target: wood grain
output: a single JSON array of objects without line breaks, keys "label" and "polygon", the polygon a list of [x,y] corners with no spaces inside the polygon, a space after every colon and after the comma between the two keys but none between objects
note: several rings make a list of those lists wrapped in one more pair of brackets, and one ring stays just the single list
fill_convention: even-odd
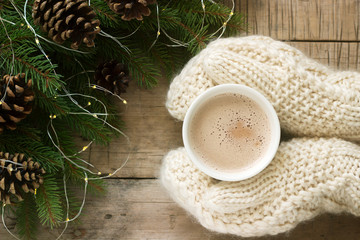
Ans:
[{"label": "wood grain", "polygon": [[[81,225],[77,226],[71,225],[69,229],[65,232],[63,239],[69,239],[106,240],[114,239],[129,240],[159,239],[176,240],[239,240],[244,238],[221,234],[212,233],[201,226],[176,204],[170,199],[168,195],[157,180],[130,180],[112,179],[107,181],[109,189],[109,192],[103,197],[90,197],[87,199],[86,208],[83,213]],[[274,237],[250,238],[245,238],[248,240],[305,240],[310,239],[343,240],[358,240],[360,235],[360,218],[355,218],[348,215],[337,216],[333,215],[323,215],[314,220],[301,224],[294,230],[289,233],[279,235]],[[57,230],[43,229],[38,236],[39,240],[46,240],[55,239],[58,235],[61,229]],[[12,239],[7,237],[3,238],[3,230],[0,230],[1,239]]]},{"label": "wood grain", "polygon": [[360,1],[356,0],[265,0],[247,0],[249,30],[251,34],[261,34],[282,40],[299,40],[322,41],[359,41],[360,7]]}]

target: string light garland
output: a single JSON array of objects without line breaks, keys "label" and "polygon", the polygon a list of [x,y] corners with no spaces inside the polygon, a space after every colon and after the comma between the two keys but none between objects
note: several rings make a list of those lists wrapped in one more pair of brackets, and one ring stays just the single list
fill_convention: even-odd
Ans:
[{"label": "string light garland", "polygon": [[[86,197],[89,181],[109,178],[113,176],[123,168],[129,160],[130,154],[130,149],[123,162],[115,171],[102,175],[101,171],[93,171],[78,164],[70,159],[74,158],[85,165],[93,168],[97,168],[92,164],[77,156],[82,153],[88,150],[95,140],[93,140],[82,147],[78,151],[71,155],[67,155],[62,151],[57,132],[53,123],[59,117],[55,114],[50,114],[47,126],[47,134],[51,142],[61,155],[63,160],[62,164],[64,193],[66,204],[66,213],[65,220],[60,222],[65,224],[63,229],[57,239],[61,238],[66,230],[69,223],[75,220],[80,216],[86,201]],[[77,93],[70,93],[62,82],[59,88],[66,94],[58,94],[53,97],[54,99],[63,98],[68,98],[78,108],[79,112],[67,112],[64,114],[75,115],[88,115],[93,117],[102,122],[103,126],[109,127],[120,134],[126,141],[128,148],[131,148],[130,138],[123,132],[119,129],[111,125],[107,120],[109,114],[105,104],[97,98],[89,95]],[[73,218],[69,218],[69,200],[67,192],[67,178],[65,172],[65,161],[67,161],[83,171],[84,191],[81,205],[78,212]],[[39,50],[43,55],[50,65],[55,76],[58,76],[48,54],[44,50],[41,45],[41,40],[61,48],[65,50],[85,55],[92,53],[69,48],[49,40],[39,35],[28,21],[26,12],[28,0],[25,1],[23,11],[20,11],[13,0],[9,0],[11,4],[25,24],[21,24],[22,27],[26,26],[34,35],[34,41]],[[169,47],[186,47],[198,37],[204,27],[206,12],[206,7],[204,0],[200,0],[203,13],[199,32],[191,39],[187,43],[170,36],[165,30],[161,28],[160,21],[161,12],[157,3],[156,6],[156,13],[157,29],[155,33],[155,39],[148,49],[149,52],[154,46],[162,33],[175,45],[165,45]],[[111,95],[117,98],[127,107],[127,101],[118,95],[113,93],[107,89],[98,85],[91,83],[88,73],[95,72],[90,70],[86,70],[79,61],[75,57],[75,61],[82,67],[83,71],[67,78],[65,81],[69,80],[81,74],[86,74],[88,79],[88,87],[92,89],[102,91]],[[140,23],[138,27],[131,33],[123,37],[115,37],[101,30],[99,34],[112,40],[130,55],[132,53],[131,50],[119,41],[133,36],[141,27],[143,23]],[[15,25],[16,24],[1,17],[0,15],[0,20],[8,39],[12,55],[12,63],[10,76],[13,74],[15,58],[15,54],[12,41],[7,31],[5,23]],[[234,14],[234,0],[232,0],[232,7],[228,17],[221,27],[209,36],[214,36],[220,32],[218,39],[224,34],[228,23]],[[103,108],[103,112],[91,112],[86,108],[92,105],[92,101],[99,103]],[[10,231],[6,225],[4,217],[4,212],[6,204],[2,204],[2,222],[4,227],[13,238],[20,239]],[[88,99],[86,106],[81,106],[72,96],[80,97],[84,99]],[[21,168],[21,164],[5,159],[0,159],[0,161],[9,162]],[[6,92],[0,101],[0,106],[6,97]],[[165,11],[171,0],[164,7],[161,11]],[[96,177],[89,177],[87,173],[98,176]],[[207,0],[213,4],[217,4],[215,1]],[[34,195],[36,198],[37,190],[35,187]],[[91,6],[91,1],[89,0],[87,5]]]}]

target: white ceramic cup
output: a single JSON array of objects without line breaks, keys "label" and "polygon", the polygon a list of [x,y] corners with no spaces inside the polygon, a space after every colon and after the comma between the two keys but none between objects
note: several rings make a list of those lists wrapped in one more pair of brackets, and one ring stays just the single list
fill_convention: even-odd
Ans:
[{"label": "white ceramic cup", "polygon": [[[182,132],[183,140],[185,148],[190,158],[197,167],[206,174],[217,179],[227,181],[238,181],[250,178],[259,173],[269,165],[276,153],[279,145],[281,132],[279,120],[275,111],[271,103],[259,92],[249,87],[238,84],[223,84],[211,88],[199,95],[192,103],[187,112],[183,123]],[[225,93],[231,93],[244,95],[257,103],[266,114],[270,124],[271,134],[271,138],[268,149],[261,159],[257,160],[255,164],[251,167],[234,173],[222,172],[212,168],[207,165],[197,156],[190,143],[189,136],[190,125],[194,116],[201,108],[206,101],[216,96]]]}]

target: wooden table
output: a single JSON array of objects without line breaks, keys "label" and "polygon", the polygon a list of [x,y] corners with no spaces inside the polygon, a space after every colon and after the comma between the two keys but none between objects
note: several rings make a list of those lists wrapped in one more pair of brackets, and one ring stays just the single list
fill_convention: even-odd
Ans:
[{"label": "wooden table", "polygon": [[[71,225],[64,235],[63,239],[110,239],[135,240],[139,239],[200,240],[242,239],[233,236],[215,234],[205,229],[189,216],[185,211],[172,201],[157,179],[162,158],[170,149],[182,146],[181,131],[181,124],[169,116],[164,106],[168,84],[166,80],[161,79],[158,86],[151,90],[141,89],[132,84],[124,98],[128,100],[127,110],[119,103],[119,108],[127,125],[126,133],[132,141],[130,160],[120,173],[106,181],[109,190],[103,197],[88,196],[80,225]],[[307,55],[329,66],[343,70],[360,68],[359,49],[360,0],[236,0],[236,9],[246,14],[249,27],[249,34],[262,34],[284,41],[301,50]],[[272,237],[250,238],[261,240],[290,239],[295,240],[316,239],[360,240],[360,219],[349,215],[324,215],[313,220],[301,224],[291,232]],[[107,147],[93,146],[85,157],[103,172],[111,172],[121,164],[127,153],[125,140],[120,138],[115,140]],[[60,230],[43,229],[39,235],[39,239],[55,239]],[[2,228],[0,239],[12,239]],[[9,227],[14,228],[10,218]]]}]

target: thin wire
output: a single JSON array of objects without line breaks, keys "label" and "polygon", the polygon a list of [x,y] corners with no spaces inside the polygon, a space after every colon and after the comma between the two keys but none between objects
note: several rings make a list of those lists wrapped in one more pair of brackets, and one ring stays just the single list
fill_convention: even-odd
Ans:
[{"label": "thin wire", "polygon": [[[203,8],[203,14],[201,24],[201,26],[198,34],[197,34],[190,40],[186,43],[172,37],[163,29],[162,30],[164,33],[169,39],[171,41],[175,43],[175,45],[164,44],[169,47],[188,47],[190,43],[197,39],[197,38],[200,34],[202,29],[203,29],[205,21],[206,11],[206,7],[203,1],[204,0],[201,0],[202,10]],[[158,21],[159,23],[159,20]]]},{"label": "thin wire", "polygon": [[157,28],[156,38],[152,44],[149,48],[148,50],[149,52],[156,43],[161,33],[160,31],[161,29],[160,25],[159,12],[159,7],[157,3],[156,2],[156,6],[157,20],[157,24],[158,30]]},{"label": "thin wire", "polygon": [[[176,44],[175,45],[165,44],[166,46],[171,47],[188,47],[191,42],[195,40],[199,35],[204,26],[205,20],[206,11],[206,7],[203,0],[201,0],[201,2],[203,10],[203,14],[201,26],[199,33],[192,39],[186,43],[172,37],[163,29],[160,30],[168,37],[170,41],[171,41]],[[235,5],[235,4],[234,0],[232,0],[232,6],[231,11],[227,19],[220,28],[210,35],[210,37],[212,37],[218,33],[220,30],[221,32],[221,33],[217,38],[217,39],[221,38],[224,33],[226,29],[227,24],[231,19],[234,13]],[[210,2],[217,5],[217,3],[211,0],[207,0]]]},{"label": "thin wire", "polygon": [[[97,102],[99,102],[104,108],[104,110],[106,114],[105,121],[107,120],[107,117],[108,113],[107,115],[108,112],[105,104],[100,100],[92,96],[78,93],[69,93],[65,95],[57,95],[57,97],[71,97],[73,100],[72,96],[79,96],[87,98],[90,98],[96,101]],[[93,113],[89,111],[82,107],[80,108],[84,110],[85,110],[86,113],[93,116],[95,115],[93,114],[97,115],[95,114],[97,113]],[[78,103],[76,104],[80,106]]]},{"label": "thin wire", "polygon": [[91,141],[79,151],[76,153],[68,157],[74,157],[80,154],[90,147],[90,145],[95,141]]},{"label": "thin wire", "polygon": [[140,28],[141,27],[141,23],[133,32],[128,35],[127,35],[123,37],[116,37],[116,39],[120,39],[119,40],[128,38],[129,37],[136,33]]},{"label": "thin wire", "polygon": [[79,75],[86,73],[93,73],[96,71],[92,70],[85,70],[85,71],[77,73],[71,76],[64,80],[65,82]]},{"label": "thin wire", "polygon": [[[88,73],[88,72],[84,67],[80,61],[79,62],[77,58],[74,58],[75,61],[79,64],[83,71],[83,73],[85,73],[87,77],[88,81],[88,85],[90,86],[90,81],[91,81],[89,76]],[[94,70],[93,72],[95,72]]]},{"label": "thin wire", "polygon": [[24,12],[24,17],[26,20],[26,13],[27,15],[26,10],[26,9],[28,1],[29,0],[26,0],[24,5],[24,9],[23,14]]},{"label": "thin wire", "polygon": [[114,172],[110,173],[106,176],[99,177],[95,178],[88,178],[88,180],[93,180],[104,179],[109,178],[116,174],[118,171],[122,170],[122,168],[127,164],[128,160],[129,162],[130,150],[126,159],[122,165],[117,169]]},{"label": "thin wire", "polygon": [[[69,217],[69,201],[67,193],[67,190],[66,177],[64,163],[62,163],[63,175],[64,194],[65,195],[66,203],[66,219],[70,218]],[[64,228],[62,232],[60,234],[56,239],[56,240],[60,239],[65,232],[68,226],[68,221],[66,221],[65,224]]]},{"label": "thin wire", "polygon": [[[127,101],[120,96],[116,94],[115,94],[107,89],[95,84],[90,84],[90,87],[94,89],[100,90],[110,94],[115,97],[122,101],[125,104],[127,104]],[[126,107],[127,109],[127,106]]]},{"label": "thin wire", "polygon": [[[55,135],[56,139],[57,137],[57,135],[54,127],[52,123],[53,119],[50,119],[49,124],[48,122],[47,132],[50,139],[53,144],[58,150],[66,160],[67,160],[77,167],[83,170],[95,175],[98,174],[84,167],[79,165],[73,161],[67,156],[65,154],[61,149],[54,141],[51,135],[49,130],[49,126],[50,126]],[[88,179],[91,180],[107,178],[115,174],[123,168],[129,160],[130,152],[129,150],[129,152],[126,159],[122,165],[112,173],[109,173],[109,175],[104,177],[90,178]],[[131,146],[131,143],[128,136],[126,135],[121,131],[105,121],[99,118],[98,119],[102,121],[107,125],[124,136],[127,141],[130,150]],[[82,159],[79,160],[82,160],[85,164],[89,164],[88,162]]]},{"label": "thin wire", "polygon": [[[97,174],[90,170],[85,168],[84,167],[79,165],[73,161],[68,157],[66,155],[61,149],[54,141],[51,135],[49,130],[49,126],[50,126],[56,136],[56,132],[54,127],[52,123],[53,120],[51,119],[48,124],[47,128],[47,132],[50,139],[54,146],[56,147],[63,157],[65,159],[77,167],[85,171],[87,171],[93,174]],[[83,161],[87,164],[88,164],[84,159]]]},{"label": "thin wire", "polygon": [[[68,219],[69,213],[69,202],[67,194],[66,176],[65,171],[64,163],[62,161],[63,178],[64,193],[66,201],[66,219]],[[56,239],[56,240],[60,239],[66,230],[68,226],[68,222],[66,222],[64,228],[60,234]],[[52,118],[51,121],[51,125],[55,135],[57,143],[60,144],[59,141],[57,134],[52,124]]]},{"label": "thin wire", "polygon": [[[0,161],[7,162],[11,162],[9,163],[13,164],[20,166],[24,166],[21,164],[10,160],[4,159],[0,159]],[[0,167],[2,167],[1,165]]]},{"label": "thin wire", "polygon": [[99,35],[110,38],[111,39],[114,41],[122,48],[130,55],[131,54],[131,50],[127,47],[124,45],[119,42],[121,41],[118,41],[118,39],[107,33],[102,30],[101,30],[99,34]]},{"label": "thin wire", "polygon": [[0,20],[8,23],[14,25],[16,25],[16,23],[12,22],[1,17],[0,16]]},{"label": "thin wire", "polygon": [[209,36],[212,37],[216,34],[222,29],[222,31],[220,35],[219,35],[217,39],[221,38],[225,31],[227,26],[227,24],[231,19],[234,14],[235,4],[234,0],[232,0],[232,6],[231,11],[229,15],[227,20],[224,22],[222,27],[221,27],[216,31],[212,34]]},{"label": "thin wire", "polygon": [[15,169],[11,167],[6,167],[0,166],[1,169],[7,169],[11,171],[15,170],[16,171],[18,169],[23,169],[23,167],[18,167]]},{"label": "thin wire", "polygon": [[84,54],[92,54],[89,52],[85,52],[74,49],[68,48],[62,45],[56,43],[45,38],[40,35],[37,35],[37,37],[53,45],[55,45],[66,50],[79,53]]},{"label": "thin wire", "polygon": [[85,204],[87,191],[88,183],[88,177],[85,171],[84,173],[85,177],[84,180],[85,184],[84,185],[84,189],[83,200],[79,210],[75,217],[74,217],[71,219],[65,221],[69,222],[76,220],[79,216],[80,216]]},{"label": "thin wire", "polygon": [[18,240],[21,240],[16,236],[9,230],[7,226],[4,218],[4,214],[5,206],[7,204],[3,204],[2,207],[2,222],[4,227],[11,236]]}]

